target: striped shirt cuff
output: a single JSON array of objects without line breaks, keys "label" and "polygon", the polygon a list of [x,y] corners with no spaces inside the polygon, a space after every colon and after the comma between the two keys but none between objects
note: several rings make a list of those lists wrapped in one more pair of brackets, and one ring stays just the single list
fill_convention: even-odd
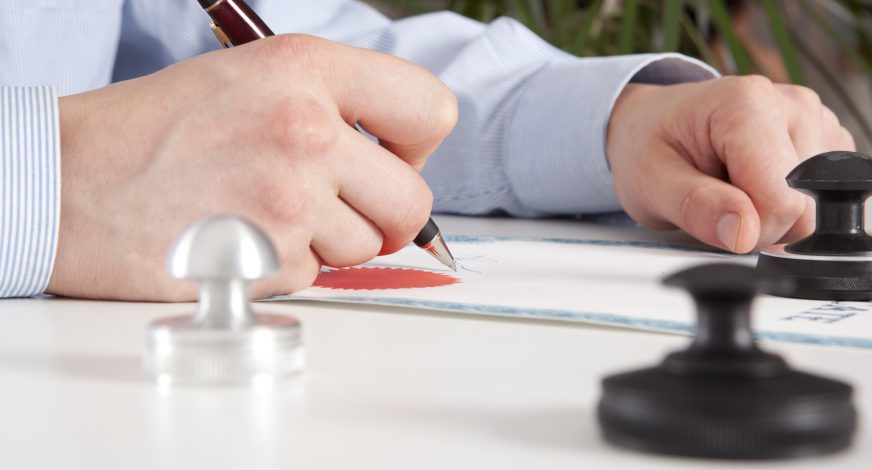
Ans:
[{"label": "striped shirt cuff", "polygon": [[669,53],[590,58],[563,57],[553,61],[541,70],[525,84],[507,140],[507,170],[514,192],[523,205],[541,214],[584,214],[620,211],[621,207],[615,195],[606,153],[606,132],[612,109],[620,93],[629,81],[664,84],[706,80],[718,76],[716,71],[700,61],[682,55]]},{"label": "striped shirt cuff", "polygon": [[51,87],[0,87],[0,298],[32,296],[42,293],[46,288],[50,278],[57,244],[60,207],[60,136],[58,118],[58,101],[55,89]]}]

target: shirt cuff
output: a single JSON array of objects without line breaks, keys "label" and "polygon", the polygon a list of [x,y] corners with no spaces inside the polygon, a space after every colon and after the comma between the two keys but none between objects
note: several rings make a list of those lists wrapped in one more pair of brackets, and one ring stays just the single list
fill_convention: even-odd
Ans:
[{"label": "shirt cuff", "polygon": [[530,78],[521,94],[506,141],[507,173],[515,195],[524,206],[541,214],[575,214],[617,211],[622,209],[616,198],[606,154],[606,133],[611,111],[621,91],[631,81],[664,84],[707,80],[719,76],[716,71],[702,62],[679,54],[666,53],[592,58],[565,57],[554,60]]},{"label": "shirt cuff", "polygon": [[20,297],[37,295],[45,290],[51,275],[57,245],[60,208],[60,136],[58,118],[58,102],[56,90],[51,87],[0,87],[0,297]]}]

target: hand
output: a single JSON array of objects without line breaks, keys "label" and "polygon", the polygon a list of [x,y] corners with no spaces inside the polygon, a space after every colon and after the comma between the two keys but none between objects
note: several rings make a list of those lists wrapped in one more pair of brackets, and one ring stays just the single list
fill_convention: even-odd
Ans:
[{"label": "hand", "polygon": [[690,84],[660,86],[629,84],[616,103],[608,128],[607,149],[618,199],[631,217],[644,226],[658,229],[681,228],[703,242],[741,254],[779,241],[788,242],[809,234],[814,227],[814,208],[812,199],[786,186],[785,177],[800,162],[824,151],[855,150],[854,141],[831,110],[822,105],[818,96],[810,89],[792,85],[775,85],[762,76],[725,78]]},{"label": "hand", "polygon": [[[457,105],[452,94],[440,81],[420,67],[390,56],[300,35],[277,36],[179,63],[155,74],[60,100],[60,120],[62,139],[62,208],[57,256],[47,292],[66,296],[111,299],[176,301],[195,299],[195,287],[168,278],[164,263],[173,240],[193,221],[210,214],[231,213],[247,217],[266,231],[276,244],[283,266],[279,275],[254,286],[255,297],[296,291],[310,284],[323,264],[339,267],[357,264],[405,246],[427,222],[433,197],[417,170],[455,125]],[[380,146],[351,128],[355,122],[380,139]]]}]

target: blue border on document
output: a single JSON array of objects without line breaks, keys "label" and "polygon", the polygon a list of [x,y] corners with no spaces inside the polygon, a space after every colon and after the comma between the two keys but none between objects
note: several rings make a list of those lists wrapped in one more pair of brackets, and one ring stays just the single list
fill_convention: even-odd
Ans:
[{"label": "blue border on document", "polygon": [[[285,297],[274,300],[325,301],[343,303],[384,305],[417,308],[463,314],[464,313],[535,319],[573,321],[611,326],[662,331],[688,335],[694,331],[693,326],[687,323],[667,320],[643,319],[609,313],[585,312],[551,309],[520,308],[501,306],[452,302],[390,298],[386,297],[380,298],[344,296],[340,297]],[[773,331],[757,330],[754,335],[757,340],[872,349],[872,339],[847,337],[837,337]]]}]

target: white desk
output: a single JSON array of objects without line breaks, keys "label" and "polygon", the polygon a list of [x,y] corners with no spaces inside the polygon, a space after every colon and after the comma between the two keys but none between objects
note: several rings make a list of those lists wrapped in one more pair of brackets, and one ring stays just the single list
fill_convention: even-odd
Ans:
[{"label": "white desk", "polygon": [[[725,463],[660,457],[612,448],[600,440],[594,414],[600,376],[616,371],[653,363],[666,351],[684,346],[686,338],[572,324],[432,314],[400,308],[347,307],[307,304],[258,304],[260,311],[293,314],[303,321],[308,363],[303,375],[268,389],[238,388],[160,389],[141,373],[139,360],[146,324],[154,318],[191,311],[192,304],[130,304],[51,299],[0,300],[0,467],[10,469],[301,469],[503,469],[516,468],[567,469],[674,469],[721,468],[872,469],[872,434],[861,429],[872,417],[863,414],[860,433],[852,450],[833,456],[775,463]],[[772,344],[795,365],[851,381],[856,386],[859,411],[872,413],[872,351]],[[441,218],[440,225],[449,233],[574,237],[670,237],[634,229],[608,229],[570,222],[535,222]]]}]

